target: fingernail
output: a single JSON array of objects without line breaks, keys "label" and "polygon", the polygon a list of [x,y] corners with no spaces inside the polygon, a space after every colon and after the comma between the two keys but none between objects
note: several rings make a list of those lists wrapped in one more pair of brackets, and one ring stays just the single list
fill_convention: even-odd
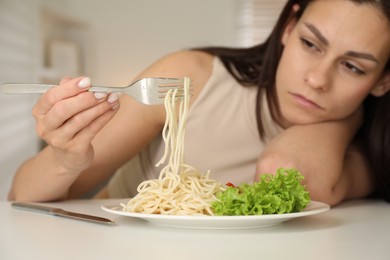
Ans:
[{"label": "fingernail", "polygon": [[118,109],[120,105],[119,102],[117,103],[110,108],[113,110],[114,110]]},{"label": "fingernail", "polygon": [[95,98],[99,100],[105,98],[107,95],[107,93],[103,92],[94,92],[94,94]]},{"label": "fingernail", "polygon": [[89,77],[85,77],[78,82],[78,87],[83,88],[85,88],[91,85],[91,81]]},{"label": "fingernail", "polygon": [[119,98],[118,94],[117,93],[113,93],[111,94],[110,94],[107,101],[112,104],[113,103],[115,103]]}]

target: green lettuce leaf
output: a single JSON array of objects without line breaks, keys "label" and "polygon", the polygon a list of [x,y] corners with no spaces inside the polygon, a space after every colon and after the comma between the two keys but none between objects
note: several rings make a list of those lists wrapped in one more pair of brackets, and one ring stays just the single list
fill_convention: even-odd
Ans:
[{"label": "green lettuce leaf", "polygon": [[219,216],[249,215],[278,214],[298,212],[304,209],[311,201],[309,193],[306,188],[300,183],[305,177],[295,169],[289,169],[279,168],[275,175],[269,174],[262,174],[259,181],[251,185],[247,184],[242,184],[237,187],[229,187],[224,191],[217,194],[217,200],[212,203],[212,208],[215,214]]}]

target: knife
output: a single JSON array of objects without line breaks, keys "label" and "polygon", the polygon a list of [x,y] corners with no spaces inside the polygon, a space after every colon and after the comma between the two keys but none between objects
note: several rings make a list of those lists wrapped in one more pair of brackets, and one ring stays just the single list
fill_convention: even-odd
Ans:
[{"label": "knife", "polygon": [[104,218],[96,216],[79,213],[67,211],[59,208],[50,207],[31,203],[18,202],[14,202],[10,205],[15,208],[24,210],[32,212],[48,214],[48,215],[59,216],[74,219],[92,222],[104,224],[114,224],[115,222],[109,219]]}]

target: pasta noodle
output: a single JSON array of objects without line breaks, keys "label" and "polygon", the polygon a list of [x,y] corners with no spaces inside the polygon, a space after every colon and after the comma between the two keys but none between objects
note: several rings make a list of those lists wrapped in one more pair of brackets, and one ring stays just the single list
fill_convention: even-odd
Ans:
[{"label": "pasta noodle", "polygon": [[[166,111],[166,119],[162,134],[165,145],[165,150],[161,160],[155,165],[158,167],[168,160],[167,164],[161,171],[158,179],[147,180],[141,183],[137,188],[138,194],[126,204],[122,204],[123,211],[153,214],[178,215],[214,215],[211,209],[211,202],[216,200],[215,194],[220,191],[224,190],[221,184],[215,180],[209,178],[210,172],[203,174],[193,167],[184,163],[184,145],[185,127],[188,111],[190,94],[189,93],[190,79],[186,77],[184,80],[184,90],[184,96],[178,103],[176,96],[179,90],[169,91],[166,95],[164,102]],[[176,106],[179,102],[179,115],[176,114]]]}]

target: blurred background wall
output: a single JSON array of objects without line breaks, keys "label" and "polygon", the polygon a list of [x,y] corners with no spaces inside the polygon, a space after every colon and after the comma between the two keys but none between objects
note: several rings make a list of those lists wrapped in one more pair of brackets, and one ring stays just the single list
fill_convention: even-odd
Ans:
[{"label": "blurred background wall", "polygon": [[[86,75],[92,78],[93,84],[102,85],[122,86],[130,82],[132,78],[153,61],[170,52],[204,45],[243,46],[251,45],[264,39],[271,28],[285,0],[141,0],[0,0],[0,83],[9,82],[35,82],[58,83],[63,76],[71,76]],[[39,96],[33,95],[16,96],[0,94],[0,201],[5,199],[14,173],[19,165],[26,159],[39,151],[40,143],[34,132],[34,122],[30,111]]]}]

